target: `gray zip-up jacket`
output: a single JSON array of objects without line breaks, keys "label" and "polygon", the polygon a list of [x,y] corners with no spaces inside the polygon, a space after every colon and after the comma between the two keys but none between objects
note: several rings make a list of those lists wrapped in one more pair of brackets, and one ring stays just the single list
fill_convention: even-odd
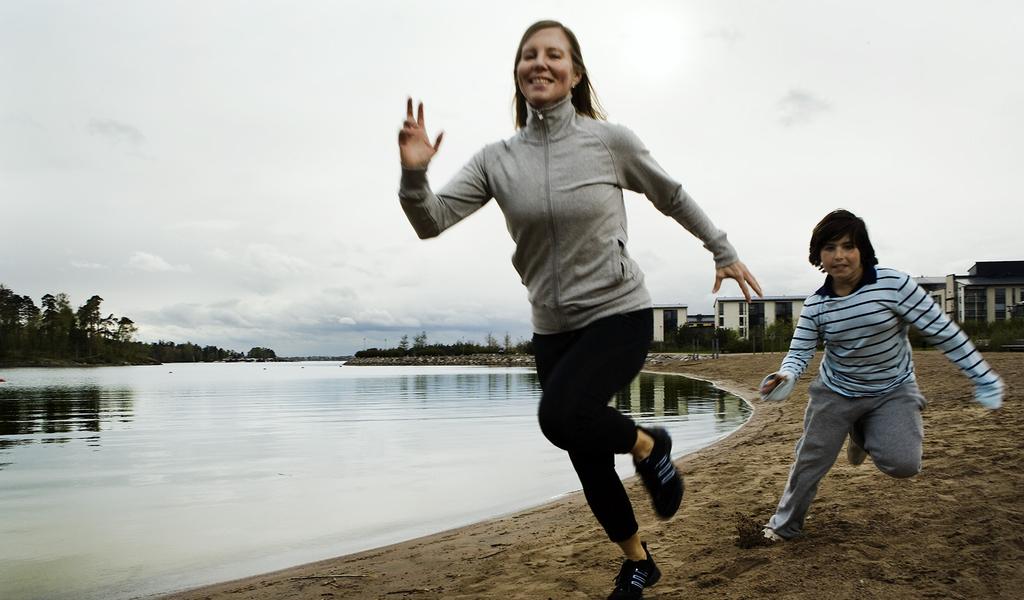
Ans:
[{"label": "gray zip-up jacket", "polygon": [[712,252],[717,268],[736,262],[738,256],[722,231],[716,228],[693,199],[657,164],[635,134],[624,127],[578,115],[568,98],[542,111],[530,109],[526,126],[510,139],[485,146],[439,193],[432,193],[424,170],[403,169],[399,194],[402,207],[420,239],[434,237],[480,208],[493,197],[498,202],[516,246],[512,261],[528,291],[535,333],[546,334],[575,330],[601,318],[652,306],[642,272],[626,251],[627,229],[622,189],[645,194],[660,211],[678,221]]}]

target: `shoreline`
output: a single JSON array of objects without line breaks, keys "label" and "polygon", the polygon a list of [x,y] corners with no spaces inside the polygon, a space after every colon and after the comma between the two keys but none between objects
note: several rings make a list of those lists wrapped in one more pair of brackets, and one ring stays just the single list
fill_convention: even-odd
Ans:
[{"label": "shoreline", "polygon": [[164,364],[165,363],[153,362],[86,362],[67,359],[35,359],[31,360],[22,360],[16,361],[0,362],[0,369],[41,368],[85,368],[119,366],[151,366]]},{"label": "shoreline", "polygon": [[389,357],[372,357],[364,358],[354,357],[346,361],[343,366],[350,367],[373,366],[479,366],[502,367],[534,367],[534,356],[526,354],[471,354],[466,355],[411,356]]},{"label": "shoreline", "polygon": [[[344,366],[465,366],[506,367],[535,367],[535,360],[533,355],[527,354],[470,354],[466,355],[416,356],[353,358],[346,361]],[[711,359],[710,355],[701,355],[698,359],[693,359],[690,353],[675,353],[660,352],[649,354],[644,368],[674,361],[707,360]]]},{"label": "shoreline", "polygon": [[[925,413],[924,471],[912,479],[898,480],[881,475],[869,461],[860,467],[847,465],[843,454],[822,483],[802,538],[772,547],[739,548],[736,541],[743,526],[768,519],[781,492],[801,426],[809,374],[802,377],[790,401],[779,403],[750,402],[756,410],[743,426],[712,445],[674,460],[686,478],[687,494],[678,515],[670,521],[657,521],[637,477],[626,480],[641,530],[665,576],[645,597],[751,598],[778,595],[797,599],[826,593],[835,598],[1012,598],[1024,584],[1024,511],[1018,499],[1024,494],[1023,410],[1024,364],[1019,355],[990,354],[986,357],[1007,382],[1008,392],[1004,409],[993,414],[971,404],[969,382],[939,354],[915,353],[919,383],[930,404]],[[236,580],[160,596],[166,600],[269,600],[279,598],[604,598],[621,557],[593,518],[580,491],[531,509],[384,547]],[[775,370],[781,355],[725,355],[706,361],[665,360],[644,370],[677,373],[705,380],[750,401],[763,374]]]}]

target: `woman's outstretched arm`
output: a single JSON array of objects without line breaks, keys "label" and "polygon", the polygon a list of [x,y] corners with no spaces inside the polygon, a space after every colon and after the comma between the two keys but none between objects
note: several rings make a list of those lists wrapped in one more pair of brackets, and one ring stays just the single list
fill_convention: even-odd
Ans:
[{"label": "woman's outstretched arm", "polygon": [[669,176],[659,164],[651,157],[650,153],[636,135],[625,127],[609,127],[606,141],[615,161],[618,177],[623,188],[644,194],[664,214],[673,218],[692,234],[702,241],[707,249],[713,253],[715,262],[715,281],[712,292],[717,294],[724,279],[735,279],[748,303],[752,298],[751,292],[763,297],[760,284],[749,270],[738,258],[736,251],[727,239],[726,234],[715,226],[702,209],[683,189],[680,183]]},{"label": "woman's outstretched arm", "polygon": [[415,118],[413,112],[413,102],[410,97],[407,101],[407,115],[398,136],[399,149],[402,171],[399,193],[402,208],[420,239],[434,237],[483,206],[491,197],[486,178],[482,151],[472,158],[437,195],[432,191],[427,180],[427,167],[440,147],[443,136],[442,132],[432,143],[426,132],[423,103],[419,103]]}]

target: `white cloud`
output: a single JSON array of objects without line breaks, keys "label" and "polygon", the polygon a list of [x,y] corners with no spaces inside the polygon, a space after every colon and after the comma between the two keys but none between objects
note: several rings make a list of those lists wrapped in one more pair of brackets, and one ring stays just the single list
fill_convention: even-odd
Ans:
[{"label": "white cloud", "polygon": [[831,105],[826,101],[817,97],[811,93],[801,89],[791,89],[778,103],[780,114],[779,121],[787,127],[807,123],[818,115],[831,109]]},{"label": "white cloud", "polygon": [[250,290],[264,294],[280,291],[296,285],[303,285],[306,280],[315,276],[319,268],[306,259],[283,250],[275,245],[267,243],[252,243],[231,248],[218,247],[209,251],[209,256],[215,260],[217,268],[228,277]]},{"label": "white cloud", "polygon": [[171,230],[185,230],[200,233],[206,233],[211,232],[220,233],[238,230],[243,224],[237,220],[221,219],[209,219],[205,220],[185,221],[173,224],[167,227]]},{"label": "white cloud", "polygon": [[126,144],[133,147],[140,146],[145,143],[146,138],[139,129],[131,125],[110,119],[91,119],[87,126],[87,130],[90,134],[104,138],[112,143],[119,144]]},{"label": "white cloud", "polygon": [[743,40],[743,35],[735,29],[724,27],[705,31],[703,36],[708,39],[720,41],[730,46],[734,45]]},{"label": "white cloud", "polygon": [[191,271],[190,265],[172,265],[160,256],[136,250],[128,260],[128,265],[132,268],[140,271],[153,272],[181,272],[186,273]]},{"label": "white cloud", "polygon": [[78,269],[93,270],[99,270],[108,269],[108,266],[103,264],[98,263],[88,262],[74,260],[70,262],[71,266]]}]

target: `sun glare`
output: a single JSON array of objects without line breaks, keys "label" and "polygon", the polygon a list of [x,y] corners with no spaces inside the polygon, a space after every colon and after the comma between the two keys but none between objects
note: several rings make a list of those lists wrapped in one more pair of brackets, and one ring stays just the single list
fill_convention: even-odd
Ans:
[{"label": "sun glare", "polygon": [[641,4],[631,10],[621,18],[621,43],[617,55],[619,69],[644,82],[662,82],[684,76],[693,63],[696,50],[694,23],[682,8],[670,5],[648,6]]}]

